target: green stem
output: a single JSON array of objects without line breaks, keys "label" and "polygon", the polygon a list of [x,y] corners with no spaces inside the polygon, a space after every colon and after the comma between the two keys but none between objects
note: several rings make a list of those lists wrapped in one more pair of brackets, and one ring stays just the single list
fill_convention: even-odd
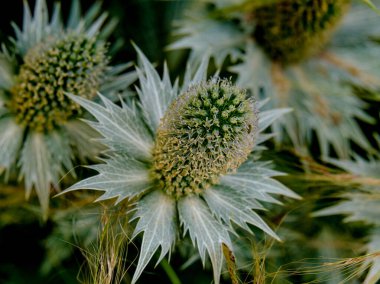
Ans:
[{"label": "green stem", "polygon": [[380,11],[376,6],[371,0],[361,0],[366,4],[378,14],[380,15]]},{"label": "green stem", "polygon": [[172,267],[165,258],[160,262],[161,267],[163,268],[166,273],[172,284],[181,284],[181,282],[176,273]]}]

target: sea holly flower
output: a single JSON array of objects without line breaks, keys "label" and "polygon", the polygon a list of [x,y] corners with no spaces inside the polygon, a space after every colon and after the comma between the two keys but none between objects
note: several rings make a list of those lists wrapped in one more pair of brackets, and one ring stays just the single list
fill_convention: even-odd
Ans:
[{"label": "sea holly flower", "polygon": [[201,259],[205,264],[207,252],[211,260],[215,282],[219,283],[223,259],[222,244],[232,249],[229,232],[234,230],[233,223],[251,232],[249,224],[255,226],[278,240],[277,235],[254,210],[265,209],[260,202],[279,203],[271,194],[282,195],[295,198],[299,196],[271,177],[282,174],[270,169],[268,163],[259,160],[261,143],[273,136],[263,132],[273,121],[283,115],[288,109],[280,109],[258,112],[262,105],[248,96],[244,90],[235,86],[228,80],[216,78],[206,81],[207,60],[203,60],[198,69],[188,67],[181,88],[177,81],[172,84],[166,67],[162,79],[144,55],[138,50],[140,65],[137,69],[140,86],[137,90],[139,100],[117,106],[100,94],[104,106],[78,96],[68,96],[93,115],[97,121],[87,122],[104,137],[100,140],[108,147],[103,163],[91,167],[99,173],[75,184],[62,193],[83,189],[104,191],[97,201],[115,198],[117,204],[125,199],[133,199],[135,212],[133,220],[138,220],[132,237],[143,234],[139,260],[131,283],[135,283],[157,250],[161,247],[158,263],[171,251],[178,235],[188,233],[193,243],[198,249]]},{"label": "sea holly flower", "polygon": [[291,142],[297,151],[306,154],[313,141],[318,142],[321,155],[326,158],[331,152],[343,158],[348,158],[351,153],[350,143],[352,142],[367,150],[372,149],[358,124],[357,119],[370,123],[374,121],[364,110],[366,105],[355,94],[357,87],[375,91],[380,85],[380,68],[376,59],[380,53],[380,46],[374,39],[380,35],[380,17],[366,5],[354,3],[348,0],[330,0],[316,1],[290,0],[252,1],[237,0],[233,1],[213,0],[211,5],[195,5],[199,8],[180,23],[176,33],[182,37],[171,45],[171,49],[191,48],[190,60],[199,61],[205,52],[214,58],[217,65],[221,66],[227,57],[238,63],[229,69],[238,75],[237,84],[271,100],[267,107],[290,107],[294,111],[272,125],[272,129],[278,134],[275,138],[278,144]]},{"label": "sea holly flower", "polygon": [[66,27],[60,17],[60,8],[58,4],[54,7],[53,16],[49,19],[45,0],[38,0],[35,5],[34,16],[30,11],[28,4],[24,3],[24,15],[22,29],[14,25],[16,37],[11,39],[12,44],[8,47],[4,46],[0,55],[0,168],[8,177],[17,171],[25,181],[26,195],[29,196],[33,187],[36,191],[45,217],[47,213],[50,190],[51,186],[57,187],[58,182],[62,175],[73,168],[73,161],[78,158],[83,159],[96,156],[101,147],[95,143],[89,143],[98,134],[79,119],[84,114],[83,110],[63,94],[69,92],[92,100],[100,89],[106,96],[113,96],[117,93],[126,89],[135,75],[123,73],[127,66],[109,67],[108,47],[105,40],[115,23],[112,21],[106,22],[106,14],[99,15],[100,5],[96,3],[82,19],[80,15],[79,1],[73,3]]}]

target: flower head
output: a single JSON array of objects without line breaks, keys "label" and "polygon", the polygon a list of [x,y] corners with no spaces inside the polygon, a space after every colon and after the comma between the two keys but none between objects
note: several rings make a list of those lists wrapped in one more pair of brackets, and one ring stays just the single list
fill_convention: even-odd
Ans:
[{"label": "flower head", "polygon": [[50,131],[63,124],[68,120],[80,114],[81,110],[79,106],[68,99],[63,93],[68,92],[84,97],[91,98],[95,96],[105,72],[107,62],[106,51],[104,45],[98,45],[95,38],[87,38],[82,35],[68,35],[60,39],[50,39],[37,45],[29,50],[24,57],[24,62],[21,66],[15,85],[11,89],[11,96],[10,109],[15,114],[17,122],[22,125],[37,131]]},{"label": "flower head", "polygon": [[274,3],[257,8],[252,13],[256,26],[253,36],[269,57],[284,64],[297,62],[316,54],[321,50],[332,35],[333,30],[342,18],[351,1],[349,0],[314,0],[310,1],[306,4],[303,0],[281,0]]},{"label": "flower head", "polygon": [[108,66],[109,62],[105,40],[109,34],[101,31],[103,26],[109,33],[112,22],[106,22],[106,14],[99,15],[100,6],[96,3],[90,12],[81,19],[79,1],[73,1],[68,23],[64,25],[60,18],[60,5],[56,5],[50,22],[45,0],[37,0],[33,16],[26,1],[24,7],[23,30],[14,25],[16,35],[9,47],[4,47],[0,55],[0,133],[0,167],[7,173],[18,173],[20,178],[24,178],[28,197],[33,187],[37,192],[45,218],[47,213],[49,196],[51,186],[56,187],[61,176],[65,171],[73,169],[73,160],[77,158],[83,159],[95,156],[101,148],[100,144],[88,142],[98,134],[77,118],[84,116],[80,106],[66,97],[64,92],[69,92],[92,100],[98,91],[102,91],[105,95],[112,97],[117,92],[125,90],[131,82],[134,75],[120,73],[126,70],[125,66],[114,67]]},{"label": "flower head", "polygon": [[228,55],[237,64],[229,68],[238,75],[237,84],[252,91],[254,94],[271,99],[267,107],[291,107],[293,112],[272,125],[273,130],[278,134],[275,138],[278,145],[291,142],[299,153],[308,153],[310,145],[317,141],[320,154],[325,157],[332,153],[347,158],[352,153],[351,141],[368,151],[371,147],[358,124],[357,119],[370,123],[374,120],[364,112],[365,104],[355,94],[355,86],[370,90],[380,87],[380,69],[374,58],[378,57],[380,46],[373,39],[379,36],[380,17],[366,6],[352,3],[348,0],[312,0],[308,1],[288,0],[247,2],[242,0],[236,1],[212,1],[215,8],[211,11],[201,5],[202,14],[198,11],[182,21],[177,31],[181,37],[171,45],[171,49],[191,48],[190,61],[199,62],[204,53],[208,53],[220,67]]},{"label": "flower head", "polygon": [[237,169],[247,158],[253,147],[255,134],[257,127],[257,115],[254,108],[254,103],[247,98],[244,91],[234,86],[227,80],[216,81],[211,80],[203,84],[194,86],[175,100],[169,107],[161,122],[157,132],[157,136],[153,152],[155,176],[162,184],[164,191],[173,196],[180,197],[184,195],[199,194],[210,186],[218,182],[220,176]]},{"label": "flower head", "polygon": [[[289,110],[279,109],[258,113],[259,104],[249,97],[244,90],[235,86],[228,80],[213,79],[205,81],[207,60],[203,60],[196,70],[189,66],[185,75],[183,86],[179,89],[178,82],[171,84],[166,67],[162,79],[142,53],[138,50],[141,65],[137,69],[140,87],[136,89],[139,96],[139,103],[132,101],[128,103],[123,102],[121,108],[101,95],[104,106],[91,102],[78,96],[69,96],[75,101],[91,113],[98,121],[90,123],[104,137],[100,140],[108,147],[107,156],[102,164],[91,166],[100,174],[81,181],[67,189],[66,192],[82,189],[89,189],[105,191],[97,200],[116,198],[117,203],[125,199],[134,199],[136,206],[133,220],[138,219],[133,236],[143,233],[140,255],[132,283],[135,283],[157,250],[161,247],[161,251],[158,261],[170,252],[181,229],[176,223],[179,218],[184,236],[188,231],[193,244],[198,248],[203,264],[206,259],[206,251],[213,265],[215,283],[219,282],[223,259],[222,244],[232,249],[229,231],[233,231],[232,222],[251,232],[248,224],[254,225],[278,240],[276,235],[254,210],[263,208],[259,201],[277,202],[270,194],[279,194],[294,198],[298,196],[271,177],[280,173],[268,169],[268,163],[257,160],[261,149],[258,145],[270,137],[261,133],[266,128],[276,119]],[[250,154],[254,148],[255,155]]]}]

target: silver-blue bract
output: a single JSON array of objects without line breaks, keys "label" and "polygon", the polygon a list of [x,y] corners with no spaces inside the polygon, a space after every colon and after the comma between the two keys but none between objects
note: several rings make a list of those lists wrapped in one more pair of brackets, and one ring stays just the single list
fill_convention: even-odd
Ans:
[{"label": "silver-blue bract", "polygon": [[[270,163],[259,161],[260,151],[264,149],[260,144],[273,136],[261,133],[288,110],[280,109],[259,112],[256,136],[251,155],[240,167],[221,176],[218,182],[197,194],[189,193],[179,197],[166,193],[162,186],[152,173],[154,161],[153,150],[158,128],[170,105],[182,94],[189,90],[199,90],[195,87],[206,83],[206,72],[208,60],[203,59],[198,67],[188,66],[181,88],[176,80],[172,85],[166,65],[162,79],[139,49],[138,54],[140,64],[137,68],[140,85],[137,89],[139,100],[117,106],[100,94],[103,106],[77,96],[69,96],[93,115],[97,119],[88,123],[104,137],[99,140],[108,147],[107,156],[104,163],[90,167],[98,171],[98,175],[82,180],[62,193],[83,189],[91,189],[105,192],[96,200],[115,199],[117,203],[125,199],[133,199],[135,214],[133,220],[138,220],[133,236],[143,233],[139,260],[132,281],[135,283],[157,250],[161,248],[158,263],[170,252],[178,235],[184,235],[188,232],[193,244],[197,249],[204,264],[208,254],[213,267],[215,283],[219,283],[223,260],[222,243],[232,248],[229,233],[234,231],[234,223],[250,232],[249,225],[253,225],[277,239],[277,235],[255,211],[265,209],[260,202],[279,203],[272,195],[281,195],[293,198],[300,197],[271,177],[283,174],[269,168]],[[257,103],[258,109],[262,108],[262,103]],[[178,227],[179,222],[183,228]]]},{"label": "silver-blue bract", "polygon": [[346,222],[362,222],[373,227],[369,234],[369,240],[366,248],[368,255],[368,260],[364,265],[371,266],[363,283],[369,284],[373,283],[377,283],[380,278],[379,270],[380,264],[380,258],[374,254],[371,258],[371,254],[379,253],[380,247],[380,161],[379,157],[368,160],[358,157],[354,161],[330,159],[329,162],[338,167],[353,175],[356,179],[352,184],[354,190],[341,194],[343,201],[335,205],[316,212],[313,216],[327,216],[340,214],[348,216],[345,219]]},{"label": "silver-blue bract", "polygon": [[94,97],[98,91],[111,98],[115,97],[126,89],[136,78],[136,73],[127,73],[128,64],[112,67],[107,64],[109,60],[105,41],[115,25],[115,20],[108,21],[106,13],[101,13],[100,3],[94,4],[82,18],[79,3],[74,0],[72,5],[67,24],[63,23],[59,4],[55,5],[50,19],[45,0],[37,0],[33,14],[25,1],[22,28],[14,24],[15,37],[11,39],[12,44],[8,47],[3,44],[0,57],[0,173],[5,172],[6,179],[15,173],[25,181],[26,193],[28,198],[33,188],[36,190],[45,219],[47,214],[51,186],[58,189],[58,184],[62,176],[68,171],[75,177],[73,160],[77,158],[83,160],[95,157],[102,147],[97,143],[91,143],[91,139],[98,135],[93,129],[78,119],[84,113],[65,96],[64,91],[87,97]]}]

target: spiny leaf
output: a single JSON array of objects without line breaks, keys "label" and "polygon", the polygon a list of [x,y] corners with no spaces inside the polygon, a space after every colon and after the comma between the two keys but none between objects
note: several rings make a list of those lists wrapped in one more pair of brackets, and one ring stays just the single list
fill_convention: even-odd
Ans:
[{"label": "spiny leaf", "polygon": [[104,191],[106,192],[102,195],[95,201],[99,201],[117,197],[116,203],[118,203],[124,199],[133,197],[142,194],[151,188],[151,185],[149,177],[149,172],[145,164],[130,158],[123,156],[118,156],[116,155],[111,158],[107,159],[105,164],[101,164],[89,167],[99,172],[98,175],[80,181],[67,189],[63,192],[61,194],[80,189],[88,189]]},{"label": "spiny leaf", "polygon": [[343,169],[351,173],[365,177],[380,178],[380,160],[376,160],[372,159],[367,161],[362,158],[356,155],[355,160],[356,161],[346,160],[339,160],[330,158],[326,160],[334,165]]},{"label": "spiny leaf", "polygon": [[[71,145],[75,148],[76,152],[76,156],[80,158],[81,161],[84,161],[89,158],[92,159],[98,156],[101,151],[105,150],[105,146],[95,140],[101,136],[90,126],[86,123],[82,121],[78,120],[70,120],[62,126],[67,134]],[[88,144],[91,143],[91,146]]]},{"label": "spiny leaf", "polygon": [[245,224],[251,224],[257,227],[276,239],[280,240],[278,236],[272,230],[253,209],[262,209],[261,205],[246,199],[245,195],[233,188],[229,188],[220,186],[216,186],[212,188],[209,188],[202,194],[206,201],[210,209],[217,218],[222,220],[227,224],[232,221],[241,227],[249,231],[250,231],[249,227]]},{"label": "spiny leaf", "polygon": [[[369,270],[363,283],[364,284],[377,284],[380,279],[380,256],[378,255],[371,260],[371,266]],[[367,248],[367,253],[371,254],[372,253],[379,253],[380,249],[380,229],[378,228],[371,232],[370,238],[370,242],[367,244],[368,250]]]},{"label": "spiny leaf", "polygon": [[160,246],[161,250],[160,256],[157,261],[158,264],[168,252],[169,254],[175,241],[176,235],[176,213],[175,200],[157,189],[156,191],[146,196],[138,203],[137,211],[134,217],[139,219],[133,235],[134,237],[142,232],[144,233],[141,248],[138,264],[132,279],[132,283],[136,283],[142,272]]},{"label": "spiny leaf", "polygon": [[226,244],[230,248],[232,247],[228,233],[227,228],[215,219],[214,218],[204,202],[197,197],[193,196],[182,198],[178,201],[178,207],[181,224],[184,226],[184,232],[189,231],[190,237],[194,245],[196,245],[202,260],[203,264],[205,264],[206,256],[206,251],[207,251],[212,263],[215,283],[218,284],[221,272],[223,259],[222,244]]},{"label": "spiny leaf", "polygon": [[149,159],[151,155],[150,151],[153,143],[152,138],[140,116],[136,108],[128,106],[124,103],[122,108],[114,104],[110,100],[99,94],[105,106],[105,107],[80,97],[68,94],[68,96],[87,110],[97,119],[97,122],[88,122],[91,126],[104,136],[104,138],[100,140],[112,150],[117,152],[126,154],[133,158],[142,159]]},{"label": "spiny leaf", "polygon": [[170,79],[166,65],[165,65],[163,78],[162,81],[158,73],[153,66],[137,46],[135,46],[139,59],[141,63],[137,70],[140,83],[140,88],[137,89],[144,110],[144,114],[149,125],[154,133],[159,125],[160,120],[163,116],[167,108],[174,98],[177,96],[178,88],[177,84],[171,85]]},{"label": "spiny leaf", "polygon": [[192,50],[189,61],[192,63],[199,63],[205,55],[215,58],[217,66],[220,67],[227,56],[231,56],[232,61],[236,61],[241,56],[241,52],[238,47],[245,40],[244,36],[235,25],[227,22],[223,22],[208,18],[203,11],[203,17],[195,16],[197,17],[187,19],[182,22],[176,32],[177,35],[181,35],[180,39],[170,45],[168,49],[178,49],[191,48]]},{"label": "spiny leaf", "polygon": [[19,161],[19,165],[21,168],[20,176],[24,176],[27,198],[29,196],[33,187],[34,187],[37,193],[45,219],[47,218],[50,190],[51,185],[57,185],[58,180],[57,173],[57,168],[60,164],[59,162],[53,160],[52,155],[47,144],[47,137],[41,133],[33,132],[28,134],[22,150],[21,157]]},{"label": "spiny leaf", "polygon": [[0,52],[0,88],[3,89],[8,89],[13,85],[14,75],[14,68],[12,60],[12,58],[6,54],[2,52]]},{"label": "spiny leaf", "polygon": [[[12,24],[15,31],[16,37],[15,43],[18,51],[21,55],[25,55],[28,50],[39,42],[45,37],[51,35],[51,30],[48,21],[48,12],[46,2],[45,0],[37,0],[35,4],[33,17],[28,4],[25,0],[24,4],[24,8],[23,27],[21,31],[14,23]],[[54,31],[58,33],[61,33],[61,31]]]},{"label": "spiny leaf", "polygon": [[17,124],[12,117],[5,117],[0,119],[0,133],[1,131],[0,139],[0,165],[8,169],[14,163],[17,158],[17,154],[21,146],[22,141],[23,137],[24,129]]},{"label": "spiny leaf", "polygon": [[80,5],[79,0],[73,0],[71,6],[69,14],[67,23],[67,27],[70,29],[74,29],[79,25],[81,13],[81,9]]},{"label": "spiny leaf", "polygon": [[[65,131],[61,129],[56,129],[58,130],[52,132],[47,135],[46,144],[51,154],[52,159],[54,162],[51,167],[57,174],[61,176],[65,174],[65,172],[70,171],[71,175],[75,177],[75,173],[73,169],[73,165],[72,160],[74,157],[71,146],[69,137]],[[62,165],[64,167],[66,171],[63,171]]]},{"label": "spiny leaf", "polygon": [[[20,29],[14,22],[12,25],[15,31],[16,36],[14,40],[17,50],[21,55],[25,55],[29,49],[50,36],[58,36],[65,32],[64,25],[60,16],[61,9],[59,5],[54,5],[53,15],[49,23],[49,18],[46,0],[37,0],[35,4],[33,15],[32,14],[27,1],[24,1],[24,13],[22,29]],[[105,13],[100,14],[101,10],[101,3],[97,2],[91,6],[85,16],[81,19],[81,11],[79,1],[75,0],[72,5],[67,26],[68,31],[85,34],[89,37],[98,36],[103,39],[107,36],[101,29],[107,18],[107,14]],[[109,34],[110,27],[107,25],[107,33]]]},{"label": "spiny leaf", "polygon": [[268,127],[276,120],[283,116],[285,114],[291,111],[291,109],[287,108],[283,108],[281,109],[273,109],[265,111],[260,112],[259,115],[259,131],[261,132],[265,130]]},{"label": "spiny leaf", "polygon": [[380,192],[379,188],[368,188],[367,190],[363,190],[359,192],[345,194],[344,197],[348,199],[345,200],[336,205],[317,211],[312,215],[315,217],[343,214],[349,216],[345,218],[345,222],[350,222],[361,221],[367,224],[371,224],[380,225]]},{"label": "spiny leaf", "polygon": [[248,161],[240,167],[237,172],[222,177],[220,184],[231,187],[244,192],[249,199],[265,201],[266,202],[282,204],[270,195],[272,194],[283,195],[291,198],[300,199],[298,195],[279,182],[271,178],[272,176],[279,175],[280,173],[266,169],[267,165],[268,164],[256,161]]},{"label": "spiny leaf", "polygon": [[270,69],[272,64],[270,60],[263,54],[263,50],[255,44],[253,40],[247,40],[247,43],[243,46],[245,50],[245,53],[242,57],[242,62],[229,68],[232,72],[238,74],[238,77],[236,83],[237,85],[251,90],[253,94],[262,99],[261,97],[268,98],[273,91],[271,74]]},{"label": "spiny leaf", "polygon": [[200,84],[205,81],[206,81],[207,77],[207,71],[209,60],[209,58],[206,54],[202,59],[199,65],[195,64],[188,63],[186,66],[186,71],[185,71],[183,83],[181,89],[181,93],[186,92],[188,88],[189,88],[193,85]]}]

